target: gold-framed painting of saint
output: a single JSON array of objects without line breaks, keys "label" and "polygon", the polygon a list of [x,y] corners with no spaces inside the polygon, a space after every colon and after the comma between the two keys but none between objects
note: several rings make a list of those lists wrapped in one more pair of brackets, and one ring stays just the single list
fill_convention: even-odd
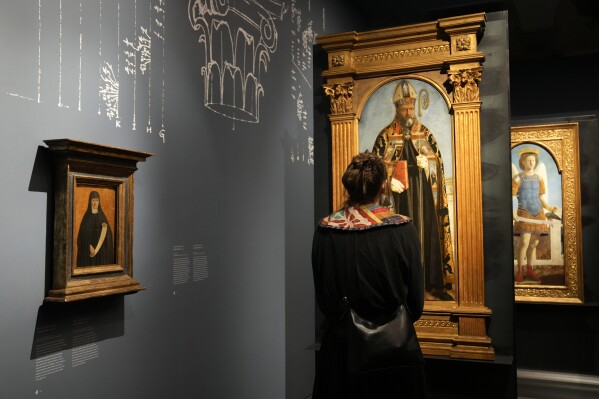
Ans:
[{"label": "gold-framed painting of saint", "polygon": [[368,98],[362,110],[358,126],[360,151],[372,151],[382,157],[388,169],[389,191],[385,198],[386,204],[397,213],[408,216],[414,221],[421,243],[422,261],[425,273],[425,298],[430,301],[453,301],[455,297],[454,278],[454,222],[452,125],[448,101],[433,83],[410,75],[390,80],[378,87]]},{"label": "gold-framed painting of saint", "polygon": [[578,130],[578,123],[513,126],[511,132],[512,185],[512,210],[514,249],[514,274],[515,300],[519,302],[562,303],[583,303],[582,256]]}]

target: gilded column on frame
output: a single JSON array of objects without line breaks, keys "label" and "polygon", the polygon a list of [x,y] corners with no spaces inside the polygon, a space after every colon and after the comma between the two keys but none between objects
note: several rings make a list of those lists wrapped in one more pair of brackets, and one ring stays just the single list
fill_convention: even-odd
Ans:
[{"label": "gilded column on frame", "polygon": [[[455,125],[456,175],[462,177],[456,184],[456,198],[460,210],[458,222],[461,226],[458,231],[457,244],[460,265],[459,286],[459,305],[463,308],[472,308],[472,312],[466,312],[460,316],[459,331],[461,336],[465,337],[468,345],[463,347],[459,341],[454,351],[457,357],[473,358],[484,357],[493,358],[493,350],[489,347],[490,341],[486,334],[485,316],[491,312],[483,306],[484,300],[484,263],[483,234],[481,153],[480,142],[480,108],[479,85],[481,78],[481,67],[459,69],[455,66],[449,72],[449,81],[453,84],[454,100],[453,106]],[[477,341],[481,348],[476,348]],[[468,287],[467,291],[462,287]]]},{"label": "gilded column on frame", "polygon": [[[453,70],[449,71],[449,79],[453,86],[454,96],[454,102],[456,167],[456,175],[461,177],[456,186],[456,199],[462,212],[458,212],[461,227],[458,231],[457,246],[462,273],[460,273],[460,306],[484,303],[484,273],[470,273],[467,269],[473,268],[479,270],[484,263],[483,249],[481,164],[480,133],[480,102],[478,85],[481,78],[481,67],[477,68]],[[461,287],[470,287],[466,292]],[[462,280],[468,278],[467,282]]]},{"label": "gilded column on frame", "polygon": [[332,182],[333,209],[339,209],[344,201],[344,190],[341,181],[342,175],[352,158],[358,151],[355,117],[352,100],[353,82],[345,82],[343,83],[335,83],[323,85],[326,94],[329,96],[331,104],[331,113],[329,117],[331,122],[332,160],[333,171]]}]

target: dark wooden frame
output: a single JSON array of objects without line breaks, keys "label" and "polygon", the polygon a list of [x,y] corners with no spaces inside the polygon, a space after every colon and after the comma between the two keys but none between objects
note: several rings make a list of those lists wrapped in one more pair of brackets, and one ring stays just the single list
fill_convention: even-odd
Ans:
[{"label": "dark wooden frame", "polygon": [[[53,155],[55,170],[54,196],[55,200],[52,285],[44,301],[53,302],[68,302],[116,294],[129,294],[145,289],[139,282],[133,279],[133,193],[134,183],[133,174],[137,169],[137,161],[144,161],[153,154],[106,146],[68,139],[44,140]],[[93,187],[115,189],[114,217],[115,225],[113,227],[115,262],[111,264],[81,267],[77,266],[74,258],[76,243],[74,232],[75,214],[74,204],[79,187]]]}]

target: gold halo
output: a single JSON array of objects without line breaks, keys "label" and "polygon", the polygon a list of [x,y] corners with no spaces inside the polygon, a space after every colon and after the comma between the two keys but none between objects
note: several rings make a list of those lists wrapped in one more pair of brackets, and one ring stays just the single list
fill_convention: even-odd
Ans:
[{"label": "gold halo", "polygon": [[529,153],[533,153],[537,155],[538,156],[540,152],[538,149],[529,147],[530,148],[525,148],[519,151],[518,150],[518,155],[521,156],[524,154]]}]

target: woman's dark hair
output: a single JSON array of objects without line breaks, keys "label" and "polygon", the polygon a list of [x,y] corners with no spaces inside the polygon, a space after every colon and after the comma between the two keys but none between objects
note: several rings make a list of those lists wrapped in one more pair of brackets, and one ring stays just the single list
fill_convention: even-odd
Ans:
[{"label": "woman's dark hair", "polygon": [[387,177],[387,173],[385,165],[382,159],[375,153],[364,152],[354,156],[347,168],[342,178],[342,183],[348,193],[348,197],[344,204],[344,208],[372,203],[380,194],[382,185],[386,182]]}]

